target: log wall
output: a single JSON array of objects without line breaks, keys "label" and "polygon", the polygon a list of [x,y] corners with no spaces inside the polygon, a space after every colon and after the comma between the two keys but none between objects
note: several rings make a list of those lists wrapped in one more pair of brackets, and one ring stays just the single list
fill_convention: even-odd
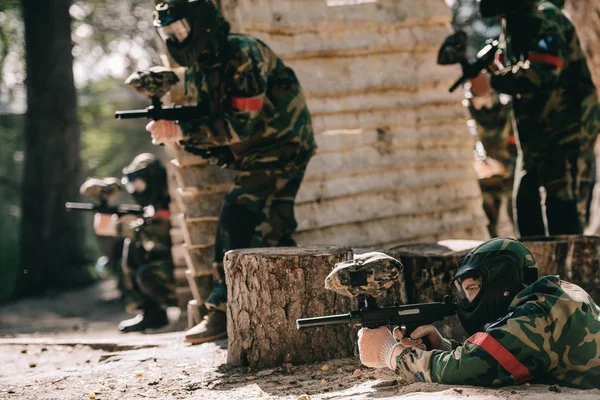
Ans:
[{"label": "log wall", "polygon": [[487,238],[487,221],[482,209],[480,191],[472,166],[472,143],[465,125],[466,120],[460,94],[449,95],[447,89],[460,73],[460,67],[438,67],[435,62],[438,47],[449,30],[450,13],[444,2],[437,0],[382,0],[363,4],[331,6],[323,0],[222,0],[221,4],[224,14],[232,23],[233,31],[251,34],[263,40],[296,71],[305,92],[313,118],[319,150],[309,164],[306,176],[297,198],[296,212],[299,225],[296,238],[300,244],[324,244],[358,246],[390,246],[408,242],[453,238]]}]

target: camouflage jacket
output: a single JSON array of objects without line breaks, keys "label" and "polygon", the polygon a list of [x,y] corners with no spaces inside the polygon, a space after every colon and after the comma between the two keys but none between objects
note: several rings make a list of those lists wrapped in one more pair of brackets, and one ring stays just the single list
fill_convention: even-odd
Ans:
[{"label": "camouflage jacket", "polygon": [[573,284],[559,280],[558,276],[547,276],[538,280],[516,295],[506,316],[487,327],[485,331],[472,336],[461,346],[452,351],[423,351],[413,348],[406,354],[397,358],[396,372],[409,381],[417,381],[484,386],[521,384],[527,381],[583,388],[600,388],[600,309],[583,289]]},{"label": "camouflage jacket", "polygon": [[491,84],[496,91],[511,95],[513,99],[513,106],[521,148],[524,154],[531,158],[537,155],[551,157],[552,151],[563,153],[571,150],[578,151],[581,146],[589,146],[598,131],[598,122],[600,115],[594,85],[576,32],[572,23],[559,7],[549,1],[535,1],[528,11],[513,15],[505,20],[504,33],[504,45],[505,53],[502,61],[507,67],[492,76]]},{"label": "camouflage jacket", "polygon": [[180,123],[186,139],[183,143],[187,151],[194,152],[211,147],[228,146],[232,151],[237,168],[244,170],[271,168],[284,169],[290,166],[304,166],[316,150],[310,114],[299,83],[295,75],[268,46],[259,40],[247,35],[230,34],[224,49],[213,62],[197,63],[187,69],[185,75],[185,86],[187,94],[197,98],[201,113],[196,119]]},{"label": "camouflage jacket", "polygon": [[160,261],[172,262],[170,229],[171,229],[170,210],[157,210],[152,217],[146,216],[142,218],[137,218],[133,220],[125,220],[117,225],[117,232],[119,236],[129,238],[139,249],[143,255],[137,256],[142,258],[137,261],[141,263]]}]

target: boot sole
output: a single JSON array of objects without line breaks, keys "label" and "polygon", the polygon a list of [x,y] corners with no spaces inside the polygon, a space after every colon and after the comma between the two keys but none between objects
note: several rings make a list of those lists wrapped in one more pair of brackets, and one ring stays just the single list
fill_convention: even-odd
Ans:
[{"label": "boot sole", "polygon": [[227,337],[227,333],[223,332],[215,335],[206,337],[198,338],[191,338],[185,337],[183,341],[189,343],[194,344],[199,344],[203,343],[210,342]]}]

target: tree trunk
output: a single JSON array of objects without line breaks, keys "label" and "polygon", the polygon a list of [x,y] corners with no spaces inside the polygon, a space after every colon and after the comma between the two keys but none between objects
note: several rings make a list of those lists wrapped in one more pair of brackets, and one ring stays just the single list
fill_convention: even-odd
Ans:
[{"label": "tree trunk", "polygon": [[278,366],[282,363],[309,363],[324,360],[352,356],[356,339],[356,329],[344,325],[296,330],[296,319],[335,314],[348,313],[355,306],[351,299],[337,294],[324,288],[324,279],[337,263],[352,258],[352,251],[347,248],[264,248],[229,251],[225,257],[226,279],[229,293],[227,324],[229,344],[227,361],[231,364],[262,368]]},{"label": "tree trunk", "polygon": [[70,0],[22,0],[23,17],[25,25],[27,88],[28,108],[25,121],[26,157],[22,188],[21,257],[21,271],[18,284],[18,293],[22,295],[38,293],[48,287],[63,288],[76,286],[89,279],[85,266],[84,249],[84,232],[81,217],[78,213],[67,213],[64,203],[78,197],[78,186],[81,181],[80,134],[77,116],[77,104],[72,67],[71,20],[69,13]]},{"label": "tree trunk", "polygon": [[536,259],[540,277],[547,275],[559,275],[561,279],[571,282],[581,287],[588,292],[595,302],[600,303],[600,237],[596,236],[570,235],[560,235],[562,236],[538,237],[530,237],[522,239],[522,243],[532,252]]}]

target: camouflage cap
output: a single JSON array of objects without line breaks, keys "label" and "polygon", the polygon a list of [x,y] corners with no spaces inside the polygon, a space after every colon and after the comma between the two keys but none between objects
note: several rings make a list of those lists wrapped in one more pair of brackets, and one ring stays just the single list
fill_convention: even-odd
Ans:
[{"label": "camouflage cap", "polygon": [[335,267],[325,280],[325,288],[346,296],[352,297],[360,295],[368,295],[375,297],[380,295],[394,284],[402,279],[403,266],[400,261],[383,253],[377,252],[371,252],[362,254],[354,255],[353,260],[337,263]]},{"label": "camouflage cap", "polygon": [[129,86],[141,94],[148,97],[163,97],[179,80],[175,73],[169,68],[161,66],[155,66],[146,71],[138,71],[133,73],[126,79],[125,84]]},{"label": "camouflage cap", "polygon": [[115,199],[119,196],[123,189],[119,179],[114,177],[108,177],[106,178],[89,178],[80,186],[80,193],[85,196],[108,202]]}]

